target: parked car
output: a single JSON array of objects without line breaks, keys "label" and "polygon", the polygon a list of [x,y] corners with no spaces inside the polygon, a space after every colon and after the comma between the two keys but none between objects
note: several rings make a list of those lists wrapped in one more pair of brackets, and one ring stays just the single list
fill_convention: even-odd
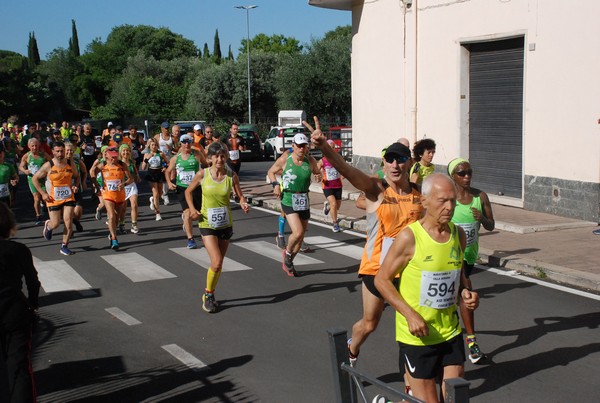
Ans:
[{"label": "parked car", "polygon": [[241,152],[241,160],[258,160],[262,159],[263,155],[263,150],[262,143],[258,134],[258,127],[254,125],[240,125],[238,131],[238,135],[244,139],[246,144],[246,150]]},{"label": "parked car", "polygon": [[286,149],[291,149],[294,135],[298,133],[303,133],[307,130],[302,126],[276,126],[271,128],[264,145],[264,155],[266,159],[272,156],[274,160],[277,160],[283,153]]},{"label": "parked car", "polygon": [[176,121],[172,124],[177,124],[180,128],[180,133],[181,135],[186,134],[190,132],[193,132],[193,127],[197,124],[198,124],[202,127],[201,128],[203,135],[205,131],[205,126],[206,122],[204,121]]}]

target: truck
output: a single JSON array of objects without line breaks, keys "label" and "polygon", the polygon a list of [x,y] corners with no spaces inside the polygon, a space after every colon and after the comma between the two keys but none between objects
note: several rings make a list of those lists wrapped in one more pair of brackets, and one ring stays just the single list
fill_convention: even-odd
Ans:
[{"label": "truck", "polygon": [[[306,120],[306,113],[302,110],[281,110],[278,114],[278,125],[272,127],[266,140],[264,146],[265,159],[272,156],[275,161],[283,154],[286,149],[291,149],[294,136],[298,133],[305,133],[309,138],[310,136],[307,130],[302,124],[302,120]],[[311,149],[310,155],[320,159],[320,150]]]}]

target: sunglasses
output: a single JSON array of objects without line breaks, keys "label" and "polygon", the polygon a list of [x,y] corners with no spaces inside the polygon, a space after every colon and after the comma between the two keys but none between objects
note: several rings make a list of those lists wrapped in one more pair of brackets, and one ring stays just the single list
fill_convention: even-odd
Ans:
[{"label": "sunglasses", "polygon": [[181,140],[180,142],[183,144],[191,144],[191,141],[186,139],[187,140]]},{"label": "sunglasses", "polygon": [[390,164],[394,162],[395,161],[400,164],[405,163],[407,160],[408,162],[409,157],[404,156],[392,155],[387,155],[385,156],[384,157],[385,161]]},{"label": "sunglasses", "polygon": [[472,176],[473,170],[471,169],[466,169],[468,170],[460,171],[456,171],[455,174],[461,177],[463,177],[467,175]]},{"label": "sunglasses", "polygon": [[300,148],[306,147],[309,145],[306,143],[300,144],[294,143],[296,146]]},{"label": "sunglasses", "polygon": [[119,151],[115,148],[110,148],[106,150],[112,152],[116,152]]}]

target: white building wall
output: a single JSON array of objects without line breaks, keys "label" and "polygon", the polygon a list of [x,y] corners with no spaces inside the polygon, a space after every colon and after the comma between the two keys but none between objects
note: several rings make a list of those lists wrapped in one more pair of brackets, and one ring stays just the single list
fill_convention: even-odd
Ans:
[{"label": "white building wall", "polygon": [[[354,155],[379,157],[381,148],[402,135],[413,141],[427,136],[435,139],[438,145],[434,164],[446,165],[454,156],[468,156],[468,53],[461,44],[520,36],[525,38],[523,149],[523,178],[538,177],[600,184],[600,22],[600,1],[576,0],[565,2],[554,0],[414,0],[411,8],[407,10],[401,0],[356,1],[352,7],[353,25],[352,72]],[[417,100],[417,119],[415,123],[415,96]],[[419,86],[415,94],[415,79]]]}]

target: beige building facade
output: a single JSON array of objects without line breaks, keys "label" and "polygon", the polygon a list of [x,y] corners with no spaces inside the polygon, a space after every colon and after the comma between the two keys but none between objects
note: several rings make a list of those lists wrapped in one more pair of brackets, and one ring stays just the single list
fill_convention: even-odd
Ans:
[{"label": "beige building facade", "polygon": [[437,150],[434,160],[437,170],[444,170],[449,161],[458,156],[470,159],[475,171],[473,185],[487,192],[494,202],[600,223],[600,25],[597,21],[600,14],[600,1],[576,0],[565,2],[546,0],[310,0],[309,5],[351,11],[353,27],[352,54],[353,163],[364,170],[377,170],[381,149],[400,137],[408,137],[412,143],[426,137],[436,140]]}]

